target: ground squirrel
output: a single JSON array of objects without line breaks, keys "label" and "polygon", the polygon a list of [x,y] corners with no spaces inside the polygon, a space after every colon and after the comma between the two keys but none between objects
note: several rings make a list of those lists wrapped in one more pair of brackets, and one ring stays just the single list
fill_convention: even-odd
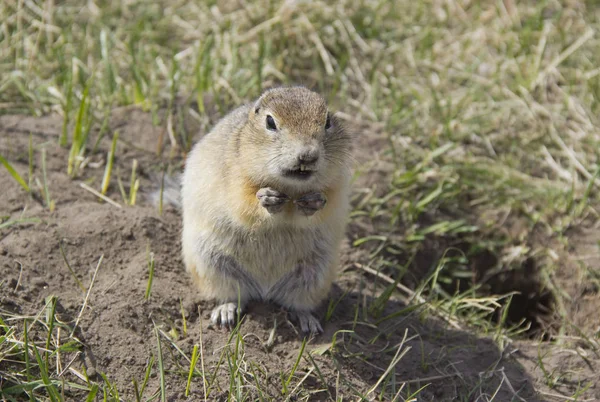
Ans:
[{"label": "ground squirrel", "polygon": [[337,271],[339,245],[344,233],[349,205],[350,153],[350,136],[337,117],[329,112],[325,100],[318,94],[302,87],[268,89],[256,102],[239,107],[228,114],[205,136],[196,144],[188,155],[181,183],[181,196],[183,219],[182,243],[184,263],[204,298],[217,300],[218,304],[211,314],[212,323],[229,327],[235,323],[238,305],[243,308],[249,300],[272,301],[288,309],[299,323],[303,332],[322,332],[321,324],[313,314],[314,310],[327,296]]}]

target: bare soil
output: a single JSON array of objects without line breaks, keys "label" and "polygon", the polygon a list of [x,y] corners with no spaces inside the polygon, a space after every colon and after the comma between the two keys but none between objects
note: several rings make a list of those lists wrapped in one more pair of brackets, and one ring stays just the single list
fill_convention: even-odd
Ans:
[{"label": "bare soil", "polygon": [[[34,315],[40,312],[48,296],[57,296],[59,319],[72,326],[79,315],[85,296],[70,273],[61,255],[59,244],[63,244],[67,259],[81,282],[88,287],[99,260],[103,256],[86,308],[81,315],[76,334],[84,346],[70,366],[98,381],[102,372],[116,383],[122,397],[133,400],[132,378],[141,383],[150,357],[157,354],[156,327],[167,333],[174,327],[179,331],[173,342],[189,357],[202,336],[205,368],[211,374],[228,339],[228,331],[208,327],[208,319],[212,303],[199,300],[181,263],[179,238],[181,226],[178,212],[167,207],[162,215],[142,197],[136,206],[119,208],[103,202],[79,186],[82,180],[99,189],[104,167],[93,163],[102,159],[110,145],[110,137],[100,143],[102,152],[92,157],[80,178],[70,179],[66,173],[68,150],[57,145],[63,122],[57,117],[1,116],[0,121],[0,152],[23,174],[27,173],[29,133],[36,148],[36,175],[41,178],[40,147],[47,149],[47,173],[51,197],[56,201],[55,212],[49,212],[40,201],[29,197],[4,169],[0,169],[0,215],[13,218],[38,217],[42,222],[16,225],[0,231],[0,309],[14,314]],[[404,345],[410,348],[395,369],[397,383],[407,381],[412,392],[429,383],[418,399],[426,401],[478,400],[484,392],[489,396],[498,390],[495,400],[553,400],[545,394],[538,394],[535,389],[571,396],[579,383],[596,382],[600,359],[591,352],[584,363],[576,356],[548,358],[545,370],[566,369],[573,373],[573,387],[548,390],[545,374],[537,362],[540,352],[550,347],[525,340],[511,345],[502,352],[491,339],[474,335],[467,330],[449,329],[445,323],[410,312],[382,323],[353,325],[356,309],[362,306],[373,278],[351,268],[366,257],[361,250],[349,245],[363,227],[351,226],[343,252],[343,272],[331,296],[333,300],[342,298],[331,319],[324,324],[325,333],[311,340],[307,347],[311,350],[331,344],[334,334],[341,330],[354,330],[354,334],[339,333],[337,346],[322,356],[315,357],[331,393],[335,392],[336,384],[349,396],[354,389],[365,393],[383,373],[406,334]],[[275,306],[256,304],[250,306],[242,324],[245,358],[260,364],[271,387],[264,391],[274,397],[281,395],[279,372],[292,368],[302,341],[286,314]],[[120,139],[115,163],[124,182],[128,181],[133,158],[140,162],[141,190],[156,189],[155,173],[160,170],[155,148],[162,130],[153,126],[149,115],[134,108],[115,112],[111,128],[119,128]],[[167,395],[170,401],[183,400],[188,363],[160,334],[167,373]],[[586,323],[586,328],[598,324],[600,301],[596,292],[579,288],[571,289],[567,271],[564,275],[565,288],[580,296],[573,321]],[[156,269],[149,301],[144,298],[148,277],[148,249],[155,254]],[[216,380],[221,389],[211,395],[216,400],[227,400],[228,378],[223,367]],[[203,396],[202,382],[196,377],[192,387],[192,401]],[[391,300],[381,316],[406,308],[401,302]],[[361,179],[364,186],[386,173],[384,162],[378,172]],[[318,378],[311,376],[303,386],[314,390],[324,388]],[[582,235],[581,253],[595,245],[590,234]],[[159,388],[158,377],[153,371],[145,396]],[[108,194],[114,201],[121,199],[115,176]],[[586,395],[600,400],[600,385],[594,384]],[[188,333],[182,333],[181,305],[187,319]],[[312,394],[311,400],[328,400],[327,392]],[[271,347],[265,345],[274,326],[276,337]],[[63,357],[63,367],[75,356],[72,352]],[[302,360],[299,371],[304,372],[311,366]],[[358,161],[371,159],[371,155],[358,155]],[[70,381],[81,381],[67,371]],[[598,228],[589,227],[598,239]],[[337,375],[338,368],[344,375],[341,381]],[[371,137],[372,144],[381,144],[379,140]],[[77,400],[77,393],[67,396]]]}]

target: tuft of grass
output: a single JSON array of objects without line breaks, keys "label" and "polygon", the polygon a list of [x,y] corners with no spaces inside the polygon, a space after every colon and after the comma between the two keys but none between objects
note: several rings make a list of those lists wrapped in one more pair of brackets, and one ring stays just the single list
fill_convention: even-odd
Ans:
[{"label": "tuft of grass", "polygon": [[118,390],[115,384],[109,378],[105,373],[101,372],[100,371],[100,375],[104,382],[103,395],[105,400],[112,400],[117,401],[122,400],[120,399]]},{"label": "tuft of grass", "polygon": [[[59,299],[54,296],[49,296],[41,311],[32,316],[15,315],[0,309],[0,374],[3,380],[3,385],[0,391],[0,397],[9,400],[45,400],[61,402],[78,398],[82,400],[94,400],[98,392],[105,389],[92,382],[88,382],[84,385],[65,376],[65,370],[58,372],[65,353],[78,353],[81,345],[80,341],[62,329],[69,329],[66,324],[58,319],[56,309]],[[22,328],[15,324],[22,323]],[[117,399],[107,399],[112,401]]]}]

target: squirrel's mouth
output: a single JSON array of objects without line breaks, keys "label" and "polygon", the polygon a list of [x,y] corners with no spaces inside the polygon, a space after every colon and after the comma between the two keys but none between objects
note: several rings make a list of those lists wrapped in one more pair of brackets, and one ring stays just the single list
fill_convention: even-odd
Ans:
[{"label": "squirrel's mouth", "polygon": [[313,175],[314,171],[306,169],[307,168],[300,168],[296,169],[285,170],[282,174],[286,177],[287,177],[299,180],[307,180]]}]

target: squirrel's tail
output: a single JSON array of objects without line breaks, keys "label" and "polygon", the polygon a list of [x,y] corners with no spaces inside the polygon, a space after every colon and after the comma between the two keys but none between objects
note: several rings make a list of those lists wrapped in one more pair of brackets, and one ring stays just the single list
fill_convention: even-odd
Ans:
[{"label": "squirrel's tail", "polygon": [[150,194],[150,200],[155,207],[159,207],[162,201],[162,207],[170,205],[180,211],[182,206],[181,199],[181,181],[182,175],[178,174],[175,176],[164,176],[164,182],[161,177],[159,183],[162,181],[158,188]]}]

